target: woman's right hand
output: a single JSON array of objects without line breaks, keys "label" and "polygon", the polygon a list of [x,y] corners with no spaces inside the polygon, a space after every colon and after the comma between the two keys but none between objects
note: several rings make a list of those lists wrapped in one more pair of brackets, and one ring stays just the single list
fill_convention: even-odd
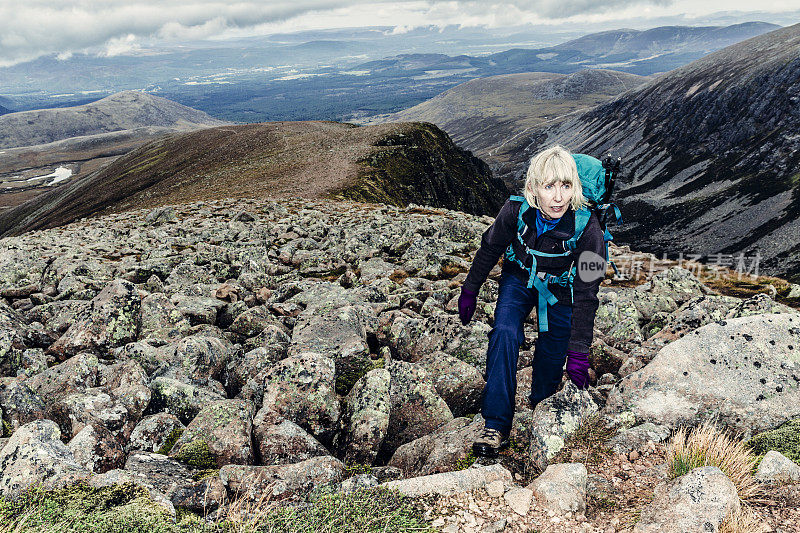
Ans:
[{"label": "woman's right hand", "polygon": [[458,302],[459,316],[464,326],[468,324],[473,316],[476,309],[477,299],[477,293],[462,286],[461,294],[460,294]]}]

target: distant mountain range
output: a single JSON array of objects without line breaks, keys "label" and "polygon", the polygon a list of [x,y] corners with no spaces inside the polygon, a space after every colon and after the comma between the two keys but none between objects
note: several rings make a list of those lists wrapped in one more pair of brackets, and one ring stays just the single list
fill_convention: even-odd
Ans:
[{"label": "distant mountain range", "polygon": [[[527,132],[556,124],[577,112],[589,109],[645,82],[648,78],[632,74],[602,69],[586,69],[569,75],[550,73],[527,73],[496,76],[471,80],[446,91],[432,99],[404,111],[375,118],[372,122],[419,121],[432,122],[447,132],[457,144],[469,149],[485,160],[496,170],[516,162],[516,140]],[[505,146],[511,146],[515,149],[510,151]]]},{"label": "distant mountain range", "polygon": [[162,137],[81,178],[39,195],[23,204],[0,213],[0,236],[60,225],[84,216],[202,200],[277,197],[332,198],[385,203],[402,206],[412,203],[456,209],[477,214],[495,214],[509,193],[502,181],[494,178],[484,162],[454,145],[447,135],[433,125],[416,123],[388,124],[361,127],[331,122],[283,122],[219,127]]},{"label": "distant mountain range", "polygon": [[165,128],[173,131],[194,129],[219,125],[227,123],[214,118],[203,112],[184,106],[163,98],[136,91],[127,91],[115,94],[92,103],[75,107],[36,110],[8,114],[0,117],[0,149],[43,144],[64,139],[122,131],[145,127]]},{"label": "distant mountain range", "polygon": [[[225,120],[240,122],[323,119],[349,121],[406,109],[470,79],[514,73],[535,72],[571,73],[588,68],[605,68],[643,75],[665,72],[735,42],[775,29],[775,25],[757,22],[727,26],[701,27],[668,26],[645,31],[623,30],[593,34],[553,46],[544,45],[565,39],[553,35],[509,34],[466,36],[467,31],[414,31],[399,36],[386,31],[314,33],[303,34],[305,42],[289,35],[276,40],[252,39],[179,50],[161,50],[124,57],[94,57],[78,54],[67,60],[46,58],[0,70],[0,93],[14,98],[13,110],[83,104],[98,95],[134,88],[157,94]],[[417,50],[430,50],[438,53],[413,53]]]},{"label": "distant mountain range", "polygon": [[0,105],[0,115],[1,115],[13,112],[12,111]]},{"label": "distant mountain range", "polygon": [[508,151],[517,154],[514,163],[502,173],[509,183],[524,170],[529,157],[542,147],[557,142],[579,152],[601,155],[610,151],[624,158],[627,176],[616,193],[628,223],[615,233],[623,241],[657,253],[701,253],[708,260],[729,262],[730,258],[713,254],[761,254],[760,271],[800,279],[800,134],[800,23],[733,45],[657,78],[587,112],[569,118],[555,126],[522,134]]}]

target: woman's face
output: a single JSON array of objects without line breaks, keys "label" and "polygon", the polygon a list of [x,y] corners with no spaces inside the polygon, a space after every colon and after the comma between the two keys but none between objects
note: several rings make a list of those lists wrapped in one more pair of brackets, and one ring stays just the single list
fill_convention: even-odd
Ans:
[{"label": "woman's face", "polygon": [[551,184],[537,187],[536,193],[540,209],[545,217],[551,219],[557,219],[561,217],[567,209],[573,196],[573,190],[570,184],[562,181],[557,181]]}]

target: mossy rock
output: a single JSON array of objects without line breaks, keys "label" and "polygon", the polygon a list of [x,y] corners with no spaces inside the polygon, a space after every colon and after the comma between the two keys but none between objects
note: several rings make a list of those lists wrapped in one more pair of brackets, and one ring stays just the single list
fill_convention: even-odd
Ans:
[{"label": "mossy rock", "polygon": [[773,450],[777,451],[794,462],[800,463],[800,419],[794,419],[773,430],[757,434],[746,442],[747,446],[751,448],[753,452],[761,456],[765,455],[768,451]]},{"label": "mossy rock", "polygon": [[216,461],[206,441],[200,438],[182,446],[180,450],[173,458],[187,465],[200,469],[211,469],[216,467]]},{"label": "mossy rock", "polygon": [[336,360],[336,374],[335,389],[336,393],[343,396],[348,394],[358,380],[371,370],[378,368],[384,368],[385,364],[383,357],[376,360],[366,358],[342,358]]},{"label": "mossy rock", "polygon": [[168,455],[178,440],[184,432],[184,428],[174,428],[170,433],[164,443],[159,449],[157,453],[164,455]]}]

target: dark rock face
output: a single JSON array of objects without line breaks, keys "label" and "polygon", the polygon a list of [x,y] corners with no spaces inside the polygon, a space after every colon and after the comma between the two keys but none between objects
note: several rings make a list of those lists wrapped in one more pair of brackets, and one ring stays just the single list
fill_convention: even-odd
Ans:
[{"label": "dark rock face", "polygon": [[334,196],[338,198],[369,202],[378,202],[401,206],[412,203],[458,210],[474,214],[495,215],[509,195],[509,191],[501,180],[492,177],[492,173],[487,164],[467,151],[457,147],[447,135],[433,124],[422,123],[379,140],[375,144],[385,148],[358,162],[363,166],[360,179],[362,183],[346,188]]}]

